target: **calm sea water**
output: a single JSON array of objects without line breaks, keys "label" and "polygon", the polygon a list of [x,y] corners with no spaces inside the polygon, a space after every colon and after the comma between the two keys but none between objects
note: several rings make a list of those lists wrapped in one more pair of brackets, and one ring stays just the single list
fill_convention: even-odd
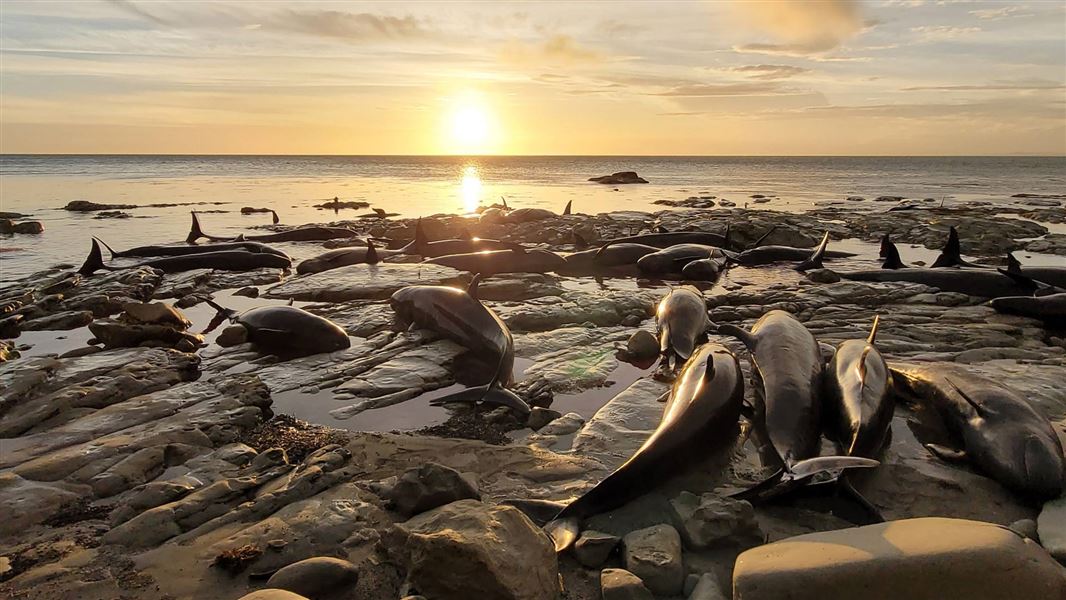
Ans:
[{"label": "calm sea water", "polygon": [[[0,282],[18,278],[58,262],[79,263],[88,251],[90,234],[99,236],[116,248],[182,240],[189,229],[189,209],[223,211],[202,215],[206,232],[230,236],[270,222],[269,214],[240,215],[241,206],[275,208],[284,223],[330,222],[368,211],[320,211],[312,206],[336,196],[344,200],[362,200],[403,216],[474,212],[478,206],[490,204],[505,196],[512,207],[535,206],[559,210],[572,199],[575,212],[594,213],[628,209],[652,210],[657,199],[678,200],[694,195],[713,195],[742,205],[757,193],[775,198],[759,207],[792,212],[858,195],[871,199],[880,195],[944,199],[947,204],[975,200],[1004,201],[1015,193],[1066,194],[1066,157],[477,157],[198,156],[46,156],[0,155],[0,211],[27,213],[45,225],[44,235],[0,236]],[[135,219],[94,219],[92,214],[72,213],[61,209],[71,199],[133,205],[215,202],[224,204],[209,206],[146,207],[128,210]],[[633,169],[652,183],[614,187],[587,182],[588,177]],[[305,245],[307,253],[319,248]]]}]

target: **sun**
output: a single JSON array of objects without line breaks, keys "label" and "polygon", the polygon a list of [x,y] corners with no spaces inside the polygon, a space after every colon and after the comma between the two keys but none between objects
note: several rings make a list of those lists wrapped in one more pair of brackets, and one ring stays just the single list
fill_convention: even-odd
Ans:
[{"label": "sun", "polygon": [[456,154],[479,154],[492,153],[497,137],[497,129],[493,114],[484,99],[472,94],[464,94],[453,99],[446,117],[445,138],[445,148],[448,152]]}]

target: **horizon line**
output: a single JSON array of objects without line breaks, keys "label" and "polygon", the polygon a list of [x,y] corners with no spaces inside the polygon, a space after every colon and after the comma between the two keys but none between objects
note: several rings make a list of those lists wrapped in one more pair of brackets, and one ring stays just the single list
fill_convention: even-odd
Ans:
[{"label": "horizon line", "polygon": [[122,153],[0,152],[0,157],[22,156],[45,157],[333,157],[356,158],[452,158],[475,159],[502,158],[1017,158],[1066,158],[1066,154],[1019,153],[1003,154],[679,154],[675,155],[671,154],[304,154],[300,153],[284,154],[266,153],[262,154],[250,153]]}]

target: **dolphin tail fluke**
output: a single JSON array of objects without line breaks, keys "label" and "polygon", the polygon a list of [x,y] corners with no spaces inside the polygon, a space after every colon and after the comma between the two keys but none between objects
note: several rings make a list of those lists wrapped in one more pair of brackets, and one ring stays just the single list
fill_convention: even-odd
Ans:
[{"label": "dolphin tail fluke", "polygon": [[190,244],[195,243],[199,238],[207,237],[203,232],[200,225],[196,211],[191,211],[192,219],[192,223],[190,231],[185,241]]},{"label": "dolphin tail fluke", "polygon": [[828,476],[830,480],[837,480],[847,469],[860,468],[871,468],[881,465],[878,460],[853,456],[827,456],[802,460],[779,470],[769,477],[749,488],[734,494],[731,497],[752,502],[763,501],[780,496],[808,484],[815,476],[822,475]]},{"label": "dolphin tail fluke", "polygon": [[730,324],[725,324],[718,327],[717,332],[721,335],[726,335],[734,337],[738,339],[745,344],[749,351],[753,351],[755,347],[755,337],[748,331],[738,326]]},{"label": "dolphin tail fluke", "polygon": [[227,318],[232,318],[236,314],[234,310],[226,308],[216,303],[210,299],[206,299],[205,301],[211,308],[215,309],[218,314]]},{"label": "dolphin tail fluke", "polygon": [[103,262],[101,249],[97,240],[93,238],[90,252],[83,264],[77,272],[84,276],[89,276],[98,270],[106,268]]},{"label": "dolphin tail fluke", "polygon": [[473,299],[480,301],[478,294],[479,285],[483,277],[481,273],[477,273],[473,275],[473,277],[468,285],[467,292]]},{"label": "dolphin tail fluke", "polygon": [[271,209],[272,219],[273,224],[279,224],[280,220],[280,219],[276,211],[272,210]]},{"label": "dolphin tail fluke", "polygon": [[578,519],[571,517],[556,519],[544,526],[545,530],[553,540],[555,547],[557,553],[562,552],[569,548],[577,538],[580,531]]},{"label": "dolphin tail fluke", "polygon": [[101,239],[94,236],[93,239],[97,241],[107,249],[112,259],[118,255],[108,244]]},{"label": "dolphin tail fluke", "polygon": [[829,239],[829,232],[827,231],[824,235],[819,245],[811,255],[811,256],[795,267],[797,271],[804,271],[823,268],[823,261]]},{"label": "dolphin tail fluke", "polygon": [[875,341],[879,326],[879,315],[875,315],[871,330],[867,339],[867,343],[873,344]]},{"label": "dolphin tail fluke", "polygon": [[567,203],[562,214],[563,216],[571,215],[572,205],[572,200],[571,200],[567,202]]}]

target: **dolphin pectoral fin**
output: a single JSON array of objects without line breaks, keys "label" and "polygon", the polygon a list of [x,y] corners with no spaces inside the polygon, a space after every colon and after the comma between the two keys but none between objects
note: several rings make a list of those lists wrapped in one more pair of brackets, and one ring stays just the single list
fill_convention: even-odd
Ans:
[{"label": "dolphin pectoral fin", "polygon": [[718,334],[732,336],[742,341],[749,351],[754,351],[756,343],[756,338],[750,332],[732,324],[719,325],[717,329]]},{"label": "dolphin pectoral fin", "polygon": [[770,476],[756,484],[739,492],[730,495],[731,498],[752,502],[774,496],[769,492],[780,485],[786,473],[784,469],[779,469]]},{"label": "dolphin pectoral fin", "polygon": [[872,468],[880,465],[880,461],[863,457],[847,456],[827,456],[825,457],[817,457],[800,461],[792,465],[788,473],[790,477],[797,480],[810,478],[822,473],[837,476],[846,469],[855,468]]},{"label": "dolphin pectoral fin", "polygon": [[580,531],[578,519],[570,517],[568,518],[556,519],[543,526],[545,530],[553,540],[555,547],[557,553],[562,552],[569,548],[575,541]]},{"label": "dolphin pectoral fin", "polygon": [[932,454],[945,462],[956,464],[967,462],[968,456],[964,450],[957,450],[941,445],[929,443],[924,445],[927,450]]},{"label": "dolphin pectoral fin", "polygon": [[429,401],[431,405],[438,406],[453,402],[484,403],[505,406],[516,410],[522,415],[527,415],[530,411],[528,404],[515,394],[510,391],[495,385],[487,385],[469,388]]}]

